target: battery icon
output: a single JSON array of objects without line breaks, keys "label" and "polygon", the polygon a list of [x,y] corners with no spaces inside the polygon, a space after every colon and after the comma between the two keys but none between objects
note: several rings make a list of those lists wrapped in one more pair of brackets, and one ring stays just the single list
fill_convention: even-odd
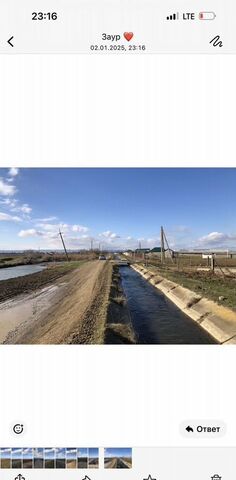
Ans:
[{"label": "battery icon", "polygon": [[199,19],[202,20],[214,20],[216,18],[216,14],[213,12],[200,12],[199,15]]}]

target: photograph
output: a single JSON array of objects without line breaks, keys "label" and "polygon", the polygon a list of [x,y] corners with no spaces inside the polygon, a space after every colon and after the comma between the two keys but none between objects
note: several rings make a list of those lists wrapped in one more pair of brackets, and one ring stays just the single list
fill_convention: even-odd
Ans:
[{"label": "photograph", "polygon": [[77,468],[77,448],[67,448],[66,451],[66,468],[75,469]]},{"label": "photograph", "polygon": [[22,461],[23,455],[22,457],[23,452],[21,448],[12,448],[12,463],[11,468],[21,469],[22,467]]},{"label": "photograph", "polygon": [[55,467],[55,453],[56,449],[54,448],[49,447],[44,449],[44,465],[46,469],[52,468],[53,470]]},{"label": "photograph", "polygon": [[99,468],[99,449],[97,448],[89,448],[88,451],[88,460],[89,458],[88,464],[88,468],[92,469],[93,468]]},{"label": "photograph", "polygon": [[28,469],[28,468],[32,469],[33,467],[33,448],[23,448],[22,451],[23,459],[23,463],[22,465],[23,469]]},{"label": "photograph", "polygon": [[0,344],[64,344],[68,345],[95,344],[99,345],[114,344],[132,345],[145,344],[177,344],[181,345],[198,344],[225,345],[236,344],[236,224],[235,215],[236,193],[236,168],[12,168],[0,168]]},{"label": "photograph", "polygon": [[40,469],[44,468],[44,448],[34,448],[33,451],[33,464],[35,469]]},{"label": "photograph", "polygon": [[57,448],[56,451],[56,468],[66,468],[66,449],[64,448]]},{"label": "photograph", "polygon": [[105,449],[104,460],[104,468],[107,469],[122,469],[126,468],[128,469],[132,468],[132,449],[130,448],[107,448]]},{"label": "photograph", "polygon": [[86,470],[88,467],[88,448],[78,448],[77,451],[77,468],[81,469],[85,468]]},{"label": "photograph", "polygon": [[0,463],[1,469],[10,469],[11,467],[11,455],[12,449],[10,448],[1,448],[0,451]]}]

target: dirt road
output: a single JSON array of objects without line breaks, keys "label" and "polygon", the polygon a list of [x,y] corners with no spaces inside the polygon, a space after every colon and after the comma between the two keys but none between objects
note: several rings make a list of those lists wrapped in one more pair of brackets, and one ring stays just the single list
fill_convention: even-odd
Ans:
[{"label": "dirt road", "polygon": [[[83,264],[77,269],[54,283],[55,288],[48,301],[43,306],[43,301],[39,302],[31,308],[30,315],[22,317],[25,319],[13,330],[7,333],[3,343],[14,344],[57,344],[80,343],[102,343],[103,339],[107,308],[111,279],[111,266],[108,262],[96,261],[92,261]],[[23,297],[24,313],[27,302],[32,302],[32,295]],[[34,295],[43,298],[47,293],[47,288],[46,291],[34,293]],[[21,300],[17,300],[7,309],[9,318],[11,308],[15,307],[14,303]],[[1,310],[0,312],[0,326],[1,324]]]},{"label": "dirt road", "polygon": [[105,468],[110,469],[118,469],[131,468],[132,466],[132,462],[130,461],[128,461],[122,458],[113,458],[110,460],[105,461]]}]

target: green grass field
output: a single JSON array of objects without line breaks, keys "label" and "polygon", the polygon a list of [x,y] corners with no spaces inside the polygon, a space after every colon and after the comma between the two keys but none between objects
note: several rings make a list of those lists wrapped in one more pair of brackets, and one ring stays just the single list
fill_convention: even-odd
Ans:
[{"label": "green grass field", "polygon": [[[163,267],[153,267],[148,267],[152,270],[156,269],[157,273],[172,281],[177,283],[184,287],[189,289],[220,304],[236,310],[236,278],[219,275],[211,272],[181,271]],[[223,300],[219,300],[219,297],[223,297]]]}]

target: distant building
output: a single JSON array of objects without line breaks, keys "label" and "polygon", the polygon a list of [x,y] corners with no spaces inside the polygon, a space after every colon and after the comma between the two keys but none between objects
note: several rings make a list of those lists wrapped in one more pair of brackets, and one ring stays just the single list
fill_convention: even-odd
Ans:
[{"label": "distant building", "polygon": [[139,248],[135,250],[135,253],[141,255],[147,253],[151,252],[150,251],[150,248]]},{"label": "distant building", "polygon": [[[152,256],[152,255],[160,257],[162,252],[161,247],[154,247],[153,249],[149,251],[149,255]],[[165,254],[165,256],[169,257],[174,258],[175,254],[174,250],[170,249],[172,248],[168,248],[164,250]]]},{"label": "distant building", "polygon": [[128,250],[124,252],[123,251],[123,255],[127,256],[131,256],[133,253],[133,251],[132,250]]}]

